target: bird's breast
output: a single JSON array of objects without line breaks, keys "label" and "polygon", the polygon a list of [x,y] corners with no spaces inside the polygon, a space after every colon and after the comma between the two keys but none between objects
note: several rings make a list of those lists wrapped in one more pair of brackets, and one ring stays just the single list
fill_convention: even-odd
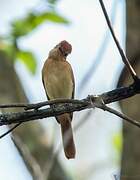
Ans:
[{"label": "bird's breast", "polygon": [[70,69],[68,64],[61,62],[52,63],[54,62],[50,63],[49,63],[46,65],[44,78],[45,88],[50,99],[63,98],[72,98],[73,86],[72,78]]}]

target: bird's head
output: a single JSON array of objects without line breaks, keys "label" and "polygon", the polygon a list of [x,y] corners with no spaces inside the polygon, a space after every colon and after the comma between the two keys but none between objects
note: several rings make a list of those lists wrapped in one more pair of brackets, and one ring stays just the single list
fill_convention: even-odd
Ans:
[{"label": "bird's head", "polygon": [[65,58],[69,55],[67,54],[70,54],[72,50],[72,48],[71,44],[70,44],[65,40],[62,41],[57,45],[60,51]]}]

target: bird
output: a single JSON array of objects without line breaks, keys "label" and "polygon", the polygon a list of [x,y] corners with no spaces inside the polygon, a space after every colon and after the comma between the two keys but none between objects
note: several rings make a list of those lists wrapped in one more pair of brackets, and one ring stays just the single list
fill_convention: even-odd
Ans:
[{"label": "bird", "polygon": [[[42,80],[43,84],[48,100],[51,100],[63,98],[70,99],[74,99],[75,87],[75,83],[74,74],[72,68],[70,64],[67,60],[67,56],[72,52],[72,47],[70,43],[69,43],[65,40],[64,40],[59,43],[51,50],[49,52],[48,57],[43,66],[42,71]],[[60,124],[61,128],[62,139],[64,151],[65,155],[67,159],[71,159],[75,158],[76,151],[75,149],[75,145],[73,135],[72,124],[71,124],[73,116],[73,113],[65,113],[55,117],[58,123]]]}]

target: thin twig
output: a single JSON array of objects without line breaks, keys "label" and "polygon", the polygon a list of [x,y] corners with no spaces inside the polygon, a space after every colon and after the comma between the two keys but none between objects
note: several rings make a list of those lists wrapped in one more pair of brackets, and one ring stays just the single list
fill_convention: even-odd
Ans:
[{"label": "thin twig", "polygon": [[101,6],[105,17],[107,23],[113,38],[115,42],[121,56],[124,63],[129,71],[131,75],[135,82],[138,78],[135,71],[131,65],[122,48],[121,47],[119,42],[115,35],[115,33],[112,27],[111,23],[109,19],[109,17],[106,10],[105,6],[102,0],[99,0]]},{"label": "thin twig", "polygon": [[27,104],[23,104],[17,103],[19,104],[4,104],[0,105],[0,108],[18,108],[16,107],[26,108]]},{"label": "thin twig", "polygon": [[105,105],[100,107],[99,108],[105,111],[107,111],[121,118],[134,125],[140,128],[140,122],[133,119],[132,119],[124,114],[123,114],[120,112],[119,112],[116,110]]},{"label": "thin twig", "polygon": [[0,134],[0,139],[4,137],[10,133],[19,126],[22,124],[20,123],[18,123],[15,125],[7,131],[1,135]]}]

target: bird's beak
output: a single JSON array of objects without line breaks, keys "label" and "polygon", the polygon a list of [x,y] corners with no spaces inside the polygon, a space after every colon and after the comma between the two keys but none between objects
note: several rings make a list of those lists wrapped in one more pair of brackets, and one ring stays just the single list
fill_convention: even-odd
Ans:
[{"label": "bird's beak", "polygon": [[60,46],[59,49],[62,54],[65,58],[68,56],[68,53],[64,52]]}]

